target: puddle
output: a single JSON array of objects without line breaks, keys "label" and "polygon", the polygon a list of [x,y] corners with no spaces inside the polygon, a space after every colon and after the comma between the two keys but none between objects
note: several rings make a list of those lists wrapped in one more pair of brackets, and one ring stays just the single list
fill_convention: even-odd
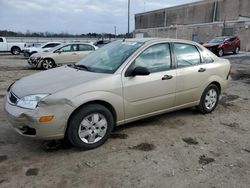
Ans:
[{"label": "puddle", "polygon": [[231,76],[233,80],[237,80],[250,79],[250,73],[249,75],[248,71],[240,70],[238,71],[236,72],[238,73],[231,73]]},{"label": "puddle", "polygon": [[239,124],[235,122],[231,123],[227,123],[221,122],[221,124],[229,127],[234,128],[239,127]]},{"label": "puddle", "polygon": [[127,134],[119,133],[112,133],[110,137],[110,138],[115,139],[127,139],[128,137],[128,135]]},{"label": "puddle", "polygon": [[52,140],[54,141],[49,141],[44,143],[44,147],[46,151],[55,151],[63,149],[68,149],[72,148],[72,145],[68,142],[70,141],[64,140]]},{"label": "puddle", "polygon": [[0,179],[0,184],[1,184],[8,181],[7,179]]},{"label": "puddle", "polygon": [[204,155],[201,155],[199,158],[199,164],[206,165],[215,161],[215,159],[214,158],[210,158]]},{"label": "puddle", "polygon": [[155,146],[153,144],[147,143],[143,143],[139,144],[135,146],[129,147],[129,149],[133,149],[143,151],[150,151],[155,149]]},{"label": "puddle", "polygon": [[8,156],[6,155],[1,155],[0,158],[0,162],[2,162],[8,159]]},{"label": "puddle", "polygon": [[182,138],[183,141],[190,145],[198,145],[199,144],[197,140],[193,138],[189,137],[190,138]]},{"label": "puddle", "polygon": [[239,95],[224,95],[226,96],[222,96],[220,100],[221,103],[225,103],[233,101],[241,97],[237,96]]},{"label": "puddle", "polygon": [[28,176],[37,176],[39,171],[39,169],[37,168],[30,168],[26,171],[25,175]]},{"label": "puddle", "polygon": [[250,84],[250,80],[247,80],[242,83],[249,84]]}]

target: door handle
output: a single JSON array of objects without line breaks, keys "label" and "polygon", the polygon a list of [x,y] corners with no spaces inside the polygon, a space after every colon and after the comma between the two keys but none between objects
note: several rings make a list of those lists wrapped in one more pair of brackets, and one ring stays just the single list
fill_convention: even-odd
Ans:
[{"label": "door handle", "polygon": [[164,75],[162,78],[162,80],[168,80],[173,78],[173,76],[171,75]]},{"label": "door handle", "polygon": [[76,55],[77,55],[75,52],[71,54]]},{"label": "door handle", "polygon": [[205,72],[207,70],[205,68],[201,68],[197,71],[200,72]]}]

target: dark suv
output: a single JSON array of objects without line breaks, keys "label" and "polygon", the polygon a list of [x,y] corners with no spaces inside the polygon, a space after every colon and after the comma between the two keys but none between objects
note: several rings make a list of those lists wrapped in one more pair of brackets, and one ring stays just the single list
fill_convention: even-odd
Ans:
[{"label": "dark suv", "polygon": [[223,36],[221,37],[217,37],[213,39],[207,43],[203,44],[203,46],[207,48],[214,53],[220,57],[224,55],[225,53],[229,52],[233,52],[235,54],[239,53],[240,49],[240,41],[239,37],[235,36]]}]

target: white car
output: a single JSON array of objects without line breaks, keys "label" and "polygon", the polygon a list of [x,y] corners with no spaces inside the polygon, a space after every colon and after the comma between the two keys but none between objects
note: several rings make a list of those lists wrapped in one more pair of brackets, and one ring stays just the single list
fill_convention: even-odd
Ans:
[{"label": "white car", "polygon": [[23,51],[26,45],[26,43],[8,43],[5,37],[1,37],[0,35],[0,52],[10,52],[14,55],[18,55],[22,52],[20,51]]},{"label": "white car", "polygon": [[63,44],[51,49],[47,52],[42,52],[33,54],[28,60],[28,62],[31,66],[35,68],[50,69],[56,67],[57,65],[66,64],[76,63],[77,62],[90,53],[99,48],[89,43],[66,43],[68,44]]},{"label": "white car", "polygon": [[30,57],[32,54],[40,52],[45,52],[52,48],[53,48],[61,44],[61,42],[48,42],[39,47],[33,47],[35,46],[25,48],[23,51],[24,56],[26,57]]}]

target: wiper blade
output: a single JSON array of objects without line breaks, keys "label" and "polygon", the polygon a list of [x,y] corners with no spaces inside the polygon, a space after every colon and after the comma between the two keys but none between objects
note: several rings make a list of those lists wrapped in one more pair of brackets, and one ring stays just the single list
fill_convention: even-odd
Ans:
[{"label": "wiper blade", "polygon": [[84,65],[83,65],[69,64],[68,66],[75,68],[79,70],[83,70],[84,69],[88,71],[89,71],[88,67]]}]

